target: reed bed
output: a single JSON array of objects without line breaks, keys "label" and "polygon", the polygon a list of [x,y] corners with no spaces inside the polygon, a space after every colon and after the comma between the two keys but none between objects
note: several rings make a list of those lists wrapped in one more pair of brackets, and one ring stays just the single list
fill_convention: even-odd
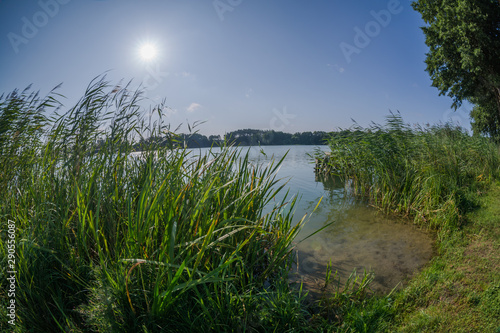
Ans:
[{"label": "reed bed", "polygon": [[492,179],[498,178],[500,169],[500,154],[498,146],[487,138],[468,135],[464,129],[448,124],[423,127],[406,124],[399,114],[391,114],[384,125],[373,124],[366,129],[356,124],[349,130],[331,136],[329,143],[331,150],[329,161],[331,170],[342,177],[353,195],[367,198],[374,206],[388,213],[402,215],[412,218],[417,223],[435,230],[446,230],[460,226],[464,221],[464,214],[476,207],[478,197]]},{"label": "reed bed", "polygon": [[[181,332],[290,330],[303,324],[306,317],[301,293],[289,287],[287,276],[291,263],[292,242],[302,224],[291,225],[294,200],[282,201],[267,215],[262,210],[284,186],[274,177],[280,161],[267,166],[251,166],[246,155],[227,146],[211,149],[206,155],[194,157],[185,149],[174,149],[176,139],[162,117],[163,105],[152,108],[156,121],[151,123],[139,106],[142,99],[140,91],[130,91],[129,86],[114,86],[101,77],[94,80],[75,106],[64,112],[56,90],[44,98],[28,89],[0,96],[0,206],[2,267],[7,267],[7,220],[16,223],[16,327],[7,325],[5,272],[0,273],[1,329],[19,332]],[[163,137],[164,142],[150,141],[146,137]]]},{"label": "reed bed", "polygon": [[[391,297],[369,297],[371,274],[352,275],[342,287],[330,269],[326,272],[325,293],[317,304],[309,304],[301,287],[291,286],[287,277],[292,266],[294,240],[304,222],[292,224],[294,197],[275,202],[275,197],[286,185],[275,176],[282,160],[266,166],[249,164],[247,153],[229,146],[214,147],[200,157],[180,147],[182,139],[173,134],[163,116],[164,105],[155,106],[144,116],[142,92],[130,90],[130,85],[112,85],[101,76],[90,83],[82,98],[66,112],[57,89],[43,97],[29,89],[0,96],[0,260],[3,268],[8,266],[8,225],[15,224],[16,326],[9,325],[6,268],[0,271],[0,331],[25,332],[315,332],[320,331],[371,332],[379,330],[390,313]],[[486,139],[470,138],[462,130],[450,127],[412,130],[397,117],[391,117],[386,127],[358,128],[330,139],[332,167],[339,172],[355,194],[367,196],[382,209],[409,215],[434,227],[459,223],[461,209],[474,204],[474,195],[491,179],[498,175],[499,153]]]}]

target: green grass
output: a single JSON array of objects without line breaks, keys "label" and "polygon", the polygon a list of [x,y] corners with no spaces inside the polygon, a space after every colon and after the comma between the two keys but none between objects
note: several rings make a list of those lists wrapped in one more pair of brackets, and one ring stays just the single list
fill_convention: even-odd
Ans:
[{"label": "green grass", "polygon": [[[9,219],[16,222],[17,332],[88,332],[227,331],[236,328],[242,331],[269,329],[285,331],[302,325],[306,314],[301,303],[302,295],[289,288],[286,278],[291,259],[292,241],[302,224],[291,225],[290,206],[295,202],[281,202],[270,214],[264,215],[262,210],[282,187],[274,177],[280,161],[268,167],[250,166],[248,156],[228,147],[214,148],[205,156],[191,157],[187,151],[148,141],[143,135],[154,137],[170,133],[162,118],[161,106],[156,107],[157,121],[149,126],[139,109],[140,92],[132,92],[126,87],[113,87],[101,78],[90,84],[84,96],[73,108],[59,116],[53,112],[62,110],[55,93],[43,98],[28,91],[16,91],[0,98],[0,203],[2,268],[7,266],[7,223]],[[3,270],[0,284],[2,299],[2,330],[8,329],[5,310],[7,285]],[[132,154],[139,144],[143,153]],[[176,136],[170,135],[172,147]]]},{"label": "green grass", "polygon": [[356,271],[352,272],[344,284],[340,286],[340,280],[337,276],[337,272],[332,275],[331,263],[328,264],[326,275],[321,298],[317,304],[315,314],[311,317],[311,322],[318,331],[351,332],[360,332],[367,333],[383,330],[386,326],[385,320],[390,318],[392,302],[390,295],[384,296],[374,296],[371,292],[369,287],[374,278],[374,274],[365,272],[359,276]]},{"label": "green grass", "polygon": [[445,236],[439,244],[439,253],[425,270],[418,275],[395,299],[394,310],[395,315],[389,331],[398,332],[498,332],[500,328],[500,204],[500,183],[496,183],[480,200],[481,209],[467,214],[467,221],[463,228]]}]

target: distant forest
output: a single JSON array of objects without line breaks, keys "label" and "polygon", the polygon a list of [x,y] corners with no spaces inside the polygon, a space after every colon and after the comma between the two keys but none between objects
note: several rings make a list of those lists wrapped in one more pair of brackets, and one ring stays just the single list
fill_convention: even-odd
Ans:
[{"label": "distant forest", "polygon": [[[331,134],[327,132],[320,131],[308,132],[287,133],[271,130],[242,129],[227,133],[223,136],[215,135],[206,136],[198,133],[182,134],[177,134],[174,140],[175,145],[190,148],[198,148],[215,146],[223,144],[224,142],[238,146],[292,145],[325,145],[327,139]],[[166,138],[155,137],[147,139],[147,141],[165,142],[172,142],[172,140],[165,140]]]}]

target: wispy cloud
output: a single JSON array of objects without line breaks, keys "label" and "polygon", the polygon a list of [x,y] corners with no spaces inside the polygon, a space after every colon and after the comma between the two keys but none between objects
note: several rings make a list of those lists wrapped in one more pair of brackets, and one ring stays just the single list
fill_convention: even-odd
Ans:
[{"label": "wispy cloud", "polygon": [[333,65],[329,64],[326,65],[328,66],[326,67],[331,68],[339,72],[339,73],[343,73],[345,70],[345,68],[343,67],[341,67],[337,64]]},{"label": "wispy cloud", "polygon": [[254,89],[251,88],[247,89],[247,90],[245,94],[245,97],[248,98],[253,94],[253,90]]},{"label": "wispy cloud", "polygon": [[188,77],[192,77],[193,75],[190,73],[186,71],[184,71],[180,73],[175,73],[175,76],[180,77],[184,77],[184,78]]},{"label": "wispy cloud", "polygon": [[186,110],[190,113],[193,112],[198,109],[202,107],[200,104],[196,103],[193,102],[193,104],[192,102]]}]

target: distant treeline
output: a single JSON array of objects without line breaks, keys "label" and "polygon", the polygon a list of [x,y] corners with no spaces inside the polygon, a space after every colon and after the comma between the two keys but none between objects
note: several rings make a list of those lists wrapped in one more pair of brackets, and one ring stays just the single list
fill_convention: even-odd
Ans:
[{"label": "distant treeline", "polygon": [[147,139],[147,141],[165,142],[165,144],[175,142],[175,145],[184,146],[188,148],[210,147],[220,145],[225,142],[239,146],[289,145],[322,145],[326,144],[326,140],[331,136],[331,133],[321,131],[307,132],[287,133],[271,130],[242,129],[227,133],[223,136],[215,135],[206,136],[198,133],[182,134],[176,135],[175,139],[165,140],[167,138],[161,138],[157,137]]}]

